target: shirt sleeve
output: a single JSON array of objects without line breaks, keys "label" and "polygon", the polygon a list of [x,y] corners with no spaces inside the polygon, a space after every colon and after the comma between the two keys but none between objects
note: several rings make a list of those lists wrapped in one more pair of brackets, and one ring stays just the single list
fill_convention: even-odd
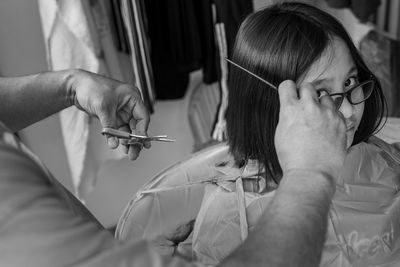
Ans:
[{"label": "shirt sleeve", "polygon": [[163,266],[201,266],[200,264],[187,262],[179,258],[161,257],[147,241],[133,242],[123,242],[116,240],[110,232],[104,229],[82,204],[67,193],[66,188],[64,194],[60,191],[61,185],[53,178],[27,153],[19,148],[19,140],[13,138],[11,133],[5,133],[0,130],[0,266],[28,266],[32,267],[63,266]]}]

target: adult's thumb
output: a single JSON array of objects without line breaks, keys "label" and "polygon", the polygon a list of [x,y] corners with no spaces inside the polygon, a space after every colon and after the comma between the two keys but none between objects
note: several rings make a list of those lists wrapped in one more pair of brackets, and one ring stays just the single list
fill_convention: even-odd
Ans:
[{"label": "adult's thumb", "polygon": [[[116,129],[117,127],[116,113],[115,109],[111,109],[113,110],[103,110],[99,112],[98,117],[103,128],[111,128]],[[119,142],[118,138],[114,137],[115,136],[106,135],[107,141],[108,146],[112,149],[118,148]]]}]

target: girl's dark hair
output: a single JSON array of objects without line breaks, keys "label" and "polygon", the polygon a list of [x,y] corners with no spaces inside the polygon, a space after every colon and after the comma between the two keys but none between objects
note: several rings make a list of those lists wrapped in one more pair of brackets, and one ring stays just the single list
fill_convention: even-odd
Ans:
[{"label": "girl's dark hair", "polygon": [[[297,81],[321,55],[335,37],[344,41],[348,48],[357,68],[360,81],[364,81],[374,76],[364,62],[343,26],[335,18],[319,9],[303,3],[278,3],[248,16],[241,25],[237,35],[231,59],[238,64],[277,86],[286,79]],[[250,159],[257,159],[265,168],[267,176],[278,182],[281,178],[282,172],[276,153],[274,143],[274,137],[279,115],[279,101],[277,91],[236,67],[230,66],[228,111],[226,116],[227,122],[228,142],[233,156],[237,165],[242,166]],[[386,113],[386,104],[379,81],[375,77],[376,87],[370,98],[366,100],[364,112],[358,130],[355,134],[353,144],[367,140],[378,128]]]}]

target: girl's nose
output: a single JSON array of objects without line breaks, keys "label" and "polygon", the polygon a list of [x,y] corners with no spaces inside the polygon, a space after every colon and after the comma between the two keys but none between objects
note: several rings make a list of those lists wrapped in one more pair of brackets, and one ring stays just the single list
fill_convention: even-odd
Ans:
[{"label": "girl's nose", "polygon": [[346,118],[350,118],[352,116],[354,107],[353,106],[348,100],[345,96],[339,110],[343,115]]}]

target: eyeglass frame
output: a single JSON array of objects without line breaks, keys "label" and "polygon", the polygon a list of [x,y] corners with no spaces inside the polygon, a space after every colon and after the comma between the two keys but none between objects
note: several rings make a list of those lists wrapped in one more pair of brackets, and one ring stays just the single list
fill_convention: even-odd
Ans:
[{"label": "eyeglass frame", "polygon": [[[369,79],[363,82],[353,85],[350,89],[345,92],[341,93],[336,93],[330,94],[324,90],[318,90],[320,91],[324,91],[328,94],[325,94],[331,96],[341,95],[342,97],[340,103],[337,107],[338,110],[341,106],[345,97],[348,100],[350,104],[355,105],[359,104],[366,101],[372,94],[372,93],[375,89],[376,81],[376,79],[372,74]],[[361,101],[357,103],[352,102],[351,97],[351,92],[355,90],[355,89],[368,83],[370,82],[374,83],[373,84],[373,88],[370,95],[362,101]],[[246,72],[266,84],[270,87],[277,91],[279,90],[276,86],[252,72],[243,67],[238,64],[227,58],[225,58],[226,61],[231,64]]]},{"label": "eyeglass frame", "polygon": [[[360,83],[354,85],[349,89],[345,92],[341,93],[337,93],[327,94],[328,95],[331,97],[340,95],[341,97],[342,95],[340,103],[336,106],[338,110],[341,106],[343,102],[344,98],[346,98],[349,102],[349,103],[353,105],[357,105],[366,101],[372,94],[375,89],[376,81],[374,77],[373,76],[369,76],[371,77],[367,80]],[[364,99],[361,101],[356,103],[352,101],[351,96],[351,94],[354,90],[367,84],[369,83],[372,82],[372,90],[369,96]]]}]

